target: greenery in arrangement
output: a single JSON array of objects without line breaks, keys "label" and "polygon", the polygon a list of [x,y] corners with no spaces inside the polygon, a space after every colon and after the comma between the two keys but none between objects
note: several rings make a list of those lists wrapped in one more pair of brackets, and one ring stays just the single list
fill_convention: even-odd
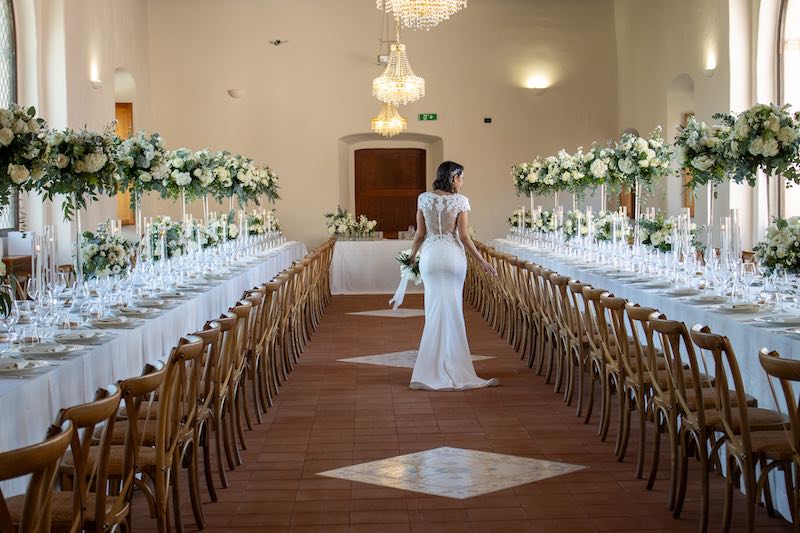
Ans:
[{"label": "greenery in arrangement", "polygon": [[624,134],[616,149],[617,166],[619,171],[622,184],[633,188],[638,183],[649,188],[660,178],[670,174],[670,163],[673,155],[671,147],[664,141],[659,127],[646,138],[641,137],[628,133]]},{"label": "greenery in arrangement", "polygon": [[221,202],[228,198],[236,198],[241,207],[250,198],[254,198],[258,185],[258,181],[252,159],[226,152],[222,152],[215,155],[216,165],[216,171],[218,179],[214,181],[210,190],[215,199]]},{"label": "greenery in arrangement", "polygon": [[[617,214],[612,211],[601,211],[593,218],[594,232],[594,236],[597,241],[612,241],[614,238],[614,216]],[[630,223],[629,225],[625,219],[625,223],[622,226],[622,235],[619,234],[619,228],[617,228],[618,234],[617,236],[627,240],[631,233]]]},{"label": "greenery in arrangement", "polygon": [[167,258],[177,257],[186,254],[188,243],[187,237],[184,231],[184,226],[181,222],[174,221],[168,216],[155,218],[149,228],[148,236],[149,244],[152,248],[152,254],[154,259],[161,259],[160,240],[162,235],[165,237],[166,253]]},{"label": "greenery in arrangement", "polygon": [[554,190],[554,184],[551,180],[547,172],[547,162],[541,158],[537,158],[531,162],[525,163],[512,167],[512,178],[517,194],[526,196],[533,195],[541,196],[551,194]]},{"label": "greenery in arrangement", "polygon": [[538,211],[532,217],[532,221],[531,226],[534,231],[547,232],[553,232],[557,230],[557,220],[552,210]]},{"label": "greenery in arrangement", "polygon": [[116,136],[108,130],[101,133],[86,130],[76,131],[68,129],[61,131],[51,131],[48,136],[48,148],[47,152],[48,168],[47,173],[29,187],[39,191],[50,201],[59,193],[68,196],[61,205],[65,219],[71,220],[76,210],[85,208],[87,199],[96,201],[101,194],[112,196],[117,193],[121,177],[117,171],[116,156]]},{"label": "greenery in arrangement", "polygon": [[556,185],[556,189],[566,191],[575,194],[582,194],[586,186],[583,161],[583,155],[581,150],[576,154],[570,154],[564,150],[560,150],[556,156],[552,158],[548,158],[548,166],[547,170],[550,180]]},{"label": "greenery in arrangement", "polygon": [[118,274],[131,267],[132,262],[135,251],[135,244],[117,235],[112,235],[109,230],[109,222],[99,224],[95,233],[88,231],[84,232],[82,238],[82,256],[84,277],[89,278],[98,276]]},{"label": "greenery in arrangement", "polygon": [[366,236],[374,232],[377,225],[377,221],[368,219],[364,214],[357,217],[348,211],[343,209],[339,206],[335,213],[328,213],[323,216],[327,219],[327,230],[329,234],[333,236],[352,235]]},{"label": "greenery in arrangement", "polygon": [[778,267],[792,273],[800,273],[800,217],[791,217],[787,219],[775,218],[772,224],[767,227],[764,238],[754,247],[754,251],[756,259],[770,275]]},{"label": "greenery in arrangement", "polygon": [[131,192],[131,207],[135,205],[135,195],[150,191],[158,191],[163,197],[166,193],[164,182],[170,175],[170,170],[166,152],[161,138],[158,132],[148,136],[144,131],[140,131],[123,141],[117,146],[115,155],[117,162],[121,188]]},{"label": "greenery in arrangement", "polygon": [[419,253],[412,261],[410,248],[399,253],[396,259],[400,265],[401,274],[406,275],[406,278],[418,285],[422,282],[419,265]]},{"label": "greenery in arrangement", "polygon": [[175,150],[167,152],[168,166],[169,172],[163,182],[163,189],[162,196],[171,199],[178,199],[183,194],[187,200],[193,200],[205,196],[211,184],[208,180],[214,175],[209,172],[214,166],[212,157],[207,150],[202,150],[196,153],[186,148],[180,148]]},{"label": "greenery in arrangement", "polygon": [[[672,249],[672,237],[673,229],[676,225],[678,221],[678,217],[672,217],[666,218],[660,213],[653,218],[647,218],[639,220],[639,229],[643,245],[648,246],[663,252],[670,252]],[[695,249],[702,250],[703,246],[697,239],[699,229],[696,224],[690,223],[691,244]]]},{"label": "greenery in arrangement", "polygon": [[764,171],[768,176],[780,175],[790,182],[800,183],[800,162],[797,151],[800,147],[799,115],[790,113],[787,106],[781,107],[771,104],[757,104],[736,116],[732,113],[715,115],[730,132],[728,146],[733,168],[732,179],[738,183],[745,182],[755,187],[758,169]]},{"label": "greenery in arrangement", "polygon": [[8,204],[14,192],[19,189],[28,190],[46,174],[48,149],[47,138],[47,125],[43,119],[37,117],[35,107],[22,107],[12,104],[8,109],[0,109],[0,206]]},{"label": "greenery in arrangement", "polygon": [[266,211],[248,214],[248,230],[250,235],[263,235],[271,227],[272,231],[280,231],[280,224],[276,214],[276,209]]},{"label": "greenery in arrangement", "polygon": [[580,236],[586,236],[589,230],[588,223],[585,213],[579,210],[573,210],[565,213],[563,225],[563,232],[566,239],[571,239]]},{"label": "greenery in arrangement", "polygon": [[605,185],[614,190],[619,189],[621,181],[621,175],[618,167],[616,150],[612,147],[608,146],[601,146],[595,143],[583,156],[584,173],[586,177],[585,185],[590,186],[594,188]]},{"label": "greenery in arrangement", "polygon": [[520,222],[526,228],[532,228],[531,212],[527,210],[524,214],[524,219],[522,216],[522,210],[517,210],[512,213],[511,217],[508,218],[508,222],[511,227],[518,228],[520,227]]},{"label": "greenery in arrangement", "polygon": [[730,180],[735,167],[730,152],[730,144],[729,139],[731,128],[725,125],[710,126],[704,122],[699,121],[693,116],[689,116],[686,126],[679,127],[675,142],[677,159],[679,166],[679,178],[684,169],[688,170],[691,177],[686,186],[692,190],[707,184],[717,185]]}]

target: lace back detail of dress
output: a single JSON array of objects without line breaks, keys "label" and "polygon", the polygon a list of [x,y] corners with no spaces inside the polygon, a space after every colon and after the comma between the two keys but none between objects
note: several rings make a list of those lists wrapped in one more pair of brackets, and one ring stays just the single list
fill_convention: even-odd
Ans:
[{"label": "lace back detail of dress", "polygon": [[469,200],[461,194],[439,195],[429,192],[424,192],[418,198],[418,208],[424,216],[428,238],[456,237],[456,223],[459,213],[470,210]]}]

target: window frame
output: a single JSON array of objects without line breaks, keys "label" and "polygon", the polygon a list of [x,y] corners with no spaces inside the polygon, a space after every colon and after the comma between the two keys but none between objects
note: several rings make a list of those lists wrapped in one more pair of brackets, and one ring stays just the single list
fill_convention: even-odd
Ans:
[{"label": "window frame", "polygon": [[[778,19],[778,26],[776,34],[776,52],[777,50],[776,59],[776,101],[779,106],[785,105],[784,96],[784,66],[785,56],[784,52],[785,30],[788,8],[790,0],[780,0]],[[777,189],[776,193],[777,197],[777,215],[783,218],[786,218],[786,196],[785,192],[787,187],[786,181],[781,175],[776,182]],[[770,218],[772,213],[767,213]],[[773,191],[767,191],[770,195]]]},{"label": "window frame", "polygon": [[[8,3],[11,26],[11,59],[10,63],[13,69],[13,79],[11,84],[11,103],[17,103],[19,94],[19,80],[18,76],[19,70],[19,62],[17,32],[17,25],[14,0],[0,0]],[[14,206],[14,215],[13,226],[5,227],[0,228],[0,237],[6,237],[9,233],[19,231],[20,227],[20,195],[18,190],[10,199],[9,205]]]}]

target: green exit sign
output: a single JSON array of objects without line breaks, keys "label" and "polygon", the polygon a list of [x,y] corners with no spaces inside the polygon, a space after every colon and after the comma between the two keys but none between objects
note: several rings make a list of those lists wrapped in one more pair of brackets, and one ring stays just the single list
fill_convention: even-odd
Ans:
[{"label": "green exit sign", "polygon": [[436,113],[426,113],[424,114],[419,114],[418,117],[419,121],[436,121],[438,117]]}]

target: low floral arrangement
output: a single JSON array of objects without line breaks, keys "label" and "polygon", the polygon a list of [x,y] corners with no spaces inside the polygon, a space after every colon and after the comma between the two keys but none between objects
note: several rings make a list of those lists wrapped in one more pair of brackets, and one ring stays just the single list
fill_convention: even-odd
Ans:
[{"label": "low floral arrangement", "polygon": [[759,169],[764,171],[768,176],[779,175],[794,183],[800,183],[800,162],[797,157],[800,146],[800,114],[790,114],[788,106],[780,107],[773,104],[757,104],[738,115],[728,114],[718,114],[714,116],[731,130],[729,143],[730,155],[733,159],[734,171],[732,179],[737,182],[746,182],[751,186],[755,186]]},{"label": "low floral arrangement", "polygon": [[[677,223],[679,217],[672,217],[666,218],[660,213],[654,218],[644,218],[639,221],[639,229],[641,236],[642,244],[653,248],[663,252],[668,252],[672,251],[672,235],[673,229]],[[702,250],[703,246],[697,239],[699,229],[696,224],[690,223],[691,244],[695,249]]]},{"label": "low floral arrangement", "polygon": [[29,190],[34,182],[40,180],[46,172],[48,150],[47,137],[47,126],[43,118],[37,118],[35,108],[31,107],[21,107],[12,103],[7,109],[0,109],[0,205],[8,205],[11,197],[15,189]]},{"label": "low floral arrangement", "polygon": [[419,266],[419,253],[412,261],[411,254],[411,249],[400,252],[396,257],[396,259],[400,265],[401,275],[405,275],[410,280],[419,285],[422,281]]},{"label": "low floral arrangement", "polygon": [[158,133],[148,135],[141,131],[123,141],[118,145],[115,152],[122,188],[131,192],[131,203],[133,207],[136,201],[135,195],[148,191],[157,191],[164,194],[164,180],[168,178],[170,171],[162,139]]},{"label": "low floral arrangement", "polygon": [[673,153],[671,148],[663,139],[660,126],[649,135],[646,139],[629,133],[624,134],[616,149],[617,163],[618,168],[621,173],[622,182],[626,185],[632,187],[638,182],[643,186],[650,187],[660,178],[670,174],[670,164]]},{"label": "low floral arrangement", "polygon": [[549,211],[540,211],[533,213],[531,226],[534,231],[545,232],[553,232],[557,230],[557,222],[553,212],[548,210]]},{"label": "low floral arrangement", "polygon": [[578,236],[586,236],[589,230],[588,221],[584,213],[579,210],[573,210],[567,212],[564,217],[563,227],[562,227],[564,235],[566,239],[571,239]]},{"label": "low floral arrangement", "polygon": [[117,137],[109,130],[99,133],[86,130],[76,131],[67,129],[62,131],[51,131],[48,136],[48,150],[47,157],[49,164],[48,171],[31,187],[42,192],[45,198],[52,201],[58,193],[67,196],[62,204],[62,209],[65,219],[71,220],[76,210],[86,208],[87,198],[96,201],[101,193],[112,196],[117,192],[120,179],[115,159]]},{"label": "low floral arrangement", "polygon": [[[604,242],[614,241],[614,217],[618,215],[612,211],[600,211],[594,218],[594,236],[597,241]],[[617,236],[627,240],[631,233],[631,229],[626,219],[625,223],[623,226],[622,235],[618,234]]]},{"label": "low floral arrangement", "polygon": [[262,235],[268,232],[269,229],[276,232],[280,232],[280,224],[276,214],[276,210],[274,209],[261,212],[248,214],[248,230],[250,235]]},{"label": "low floral arrangement", "polygon": [[531,228],[532,224],[531,215],[531,211],[526,211],[524,214],[524,219],[522,216],[522,211],[520,210],[518,211],[514,211],[508,219],[509,226],[512,228],[520,228],[520,223],[526,228]]},{"label": "low floral arrangement", "polygon": [[368,219],[364,214],[357,217],[338,206],[336,213],[329,213],[324,215],[327,220],[327,230],[330,235],[340,236],[343,235],[357,235],[361,236],[370,235],[375,229],[377,225],[377,221]]},{"label": "low floral arrangement", "polygon": [[700,121],[696,120],[694,116],[689,116],[686,126],[680,127],[675,142],[677,153],[677,158],[681,172],[685,169],[689,171],[691,178],[687,185],[691,190],[709,183],[716,185],[728,181],[733,170],[733,161],[730,155],[728,138],[730,134],[730,127],[723,125],[714,127]]},{"label": "low floral arrangement", "polygon": [[98,225],[97,229],[94,233],[89,231],[84,232],[82,236],[82,256],[84,277],[89,278],[99,276],[118,274],[131,267],[135,249],[134,243],[123,238],[119,235],[112,235],[109,230],[109,221]]},{"label": "low floral arrangement", "polygon": [[179,257],[186,253],[188,245],[187,237],[184,231],[184,227],[182,223],[174,221],[168,216],[164,216],[155,218],[149,228],[148,236],[152,247],[154,259],[161,259],[161,253],[159,244],[161,235],[165,235],[166,253],[167,258]]},{"label": "low floral arrangement", "polygon": [[794,273],[800,272],[800,217],[791,217],[787,219],[775,218],[772,224],[767,227],[764,238],[754,248],[755,257],[759,263],[763,265],[769,275],[777,268],[782,268],[789,272]]}]

